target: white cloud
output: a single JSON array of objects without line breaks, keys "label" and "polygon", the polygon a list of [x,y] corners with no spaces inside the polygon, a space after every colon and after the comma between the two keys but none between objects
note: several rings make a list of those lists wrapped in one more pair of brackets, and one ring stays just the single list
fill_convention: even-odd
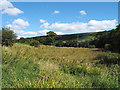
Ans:
[{"label": "white cloud", "polygon": [[28,21],[25,21],[19,18],[18,19],[13,21],[13,24],[15,25],[24,26],[22,27],[28,26],[29,26],[29,25]]},{"label": "white cloud", "polygon": [[19,14],[24,13],[24,12],[17,8],[8,8],[4,10],[3,9],[2,14],[7,14],[11,16],[17,16]]},{"label": "white cloud", "polygon": [[40,19],[40,23],[45,23],[46,21],[47,20]]},{"label": "white cloud", "polygon": [[64,35],[64,33],[60,32],[54,32],[58,35]]},{"label": "white cloud", "polygon": [[101,32],[106,30],[96,30],[96,32]]},{"label": "white cloud", "polygon": [[17,39],[20,39],[21,37],[25,38],[25,36],[17,36]]},{"label": "white cloud", "polygon": [[37,35],[37,32],[30,32],[32,31],[25,32],[25,31],[21,34],[26,35]]},{"label": "white cloud", "polygon": [[87,13],[83,10],[81,10],[80,13],[82,15],[87,15]]},{"label": "white cloud", "polygon": [[117,24],[117,21],[115,20],[106,20],[100,21],[92,20],[88,22],[89,29],[94,29],[92,30],[97,29],[108,29],[115,28]]},{"label": "white cloud", "polygon": [[[48,30],[44,29],[46,30],[41,30],[37,32],[40,33],[42,35],[46,35],[47,31],[48,32],[52,30]],[[59,32],[54,32],[58,35],[63,35],[65,33]]]},{"label": "white cloud", "polygon": [[1,6],[0,4],[0,10],[3,9],[11,8],[14,7],[10,2],[6,0],[1,0],[3,1],[0,1]]},{"label": "white cloud", "polygon": [[13,16],[17,16],[18,14],[25,13],[19,9],[14,7],[12,4],[11,2],[10,4],[10,2],[6,0],[2,0],[1,2],[0,9],[1,10],[3,11],[1,13],[3,14],[7,14]]},{"label": "white cloud", "polygon": [[13,21],[12,24],[6,25],[11,27],[11,29],[16,30],[21,30],[26,28],[26,26],[30,26],[29,25],[28,21],[25,21],[19,18],[18,19]]},{"label": "white cloud", "polygon": [[5,27],[10,27],[10,29],[14,31],[16,34],[25,35],[37,35],[37,32],[34,32],[28,31],[27,32],[23,30],[26,29],[27,25],[28,27],[29,25],[28,21],[25,21],[19,18],[18,19],[13,21],[12,24],[5,25],[7,26]]},{"label": "white cloud", "polygon": [[[49,24],[45,25],[44,24],[40,26],[42,27],[50,30],[59,31],[67,32],[74,33],[90,32],[95,32],[97,30],[102,30],[115,28],[117,24],[117,21],[115,20],[103,20],[101,21],[91,20],[87,23],[76,22],[70,23],[54,23],[50,25]],[[44,27],[45,26],[47,27]]]},{"label": "white cloud", "polygon": [[17,34],[22,35],[37,35],[37,32],[26,31],[20,30],[21,31],[16,31]]},{"label": "white cloud", "polygon": [[57,14],[61,12],[56,10],[55,9],[54,14]]},{"label": "white cloud", "polygon": [[47,35],[45,34],[51,30],[42,30],[37,32],[40,33],[42,35]]},{"label": "white cloud", "polygon": [[82,31],[86,28],[86,24],[82,23],[53,23],[49,28],[53,30],[60,31],[71,32],[75,32]]},{"label": "white cloud", "polygon": [[39,27],[41,28],[48,28],[50,24],[46,22],[47,23],[42,23],[44,24]]}]

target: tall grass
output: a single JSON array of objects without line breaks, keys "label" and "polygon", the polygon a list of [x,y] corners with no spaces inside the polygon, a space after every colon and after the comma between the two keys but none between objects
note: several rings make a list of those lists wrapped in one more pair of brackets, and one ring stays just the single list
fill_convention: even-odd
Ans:
[{"label": "tall grass", "polygon": [[119,66],[118,64],[114,64],[109,67],[100,63],[96,65],[96,60],[93,59],[102,54],[104,53],[100,51],[96,51],[99,49],[93,48],[95,49],[81,48],[75,48],[57,47],[40,45],[39,47],[33,47],[28,45],[15,43],[13,47],[7,47],[3,46],[3,57],[2,55],[3,60],[2,65],[3,63],[2,71],[3,69],[2,77],[3,75],[2,82],[2,88],[118,88],[118,84]]}]

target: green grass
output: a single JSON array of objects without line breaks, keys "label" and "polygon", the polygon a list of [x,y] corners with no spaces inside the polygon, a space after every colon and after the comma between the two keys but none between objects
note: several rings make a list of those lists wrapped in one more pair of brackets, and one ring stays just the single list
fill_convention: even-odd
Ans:
[{"label": "green grass", "polygon": [[99,49],[95,48],[91,49],[87,48],[59,47],[48,46],[40,45],[40,46],[36,48],[28,45],[15,43],[13,47],[7,47],[3,46],[3,54],[2,59],[3,57],[2,66],[2,88],[52,88],[118,88],[119,83],[118,85],[119,65],[117,64],[112,64],[108,67],[105,63],[102,64],[98,62],[102,59],[100,58],[96,58],[100,55],[107,55],[107,57],[108,57],[113,54],[107,54],[107,52],[97,51]]}]

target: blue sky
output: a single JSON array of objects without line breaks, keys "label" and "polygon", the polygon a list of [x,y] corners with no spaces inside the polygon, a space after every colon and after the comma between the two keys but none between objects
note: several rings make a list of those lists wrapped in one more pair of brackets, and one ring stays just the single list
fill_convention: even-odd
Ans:
[{"label": "blue sky", "polygon": [[[2,22],[3,26],[8,26],[12,29],[14,29],[14,32],[20,37],[22,36],[27,37],[31,37],[36,36],[45,35],[45,33],[49,31],[53,31],[57,33],[58,34],[67,34],[74,33],[93,32],[107,30],[109,30],[113,28],[117,25],[118,17],[118,3],[116,2],[60,2],[57,3],[53,2],[11,2],[13,3],[8,3],[12,5],[9,5],[5,3],[4,4],[9,6],[9,7],[2,9]],[[7,8],[12,8],[11,10]]]},{"label": "blue sky", "polygon": [[118,2],[120,0],[10,0],[8,1],[17,2]]}]

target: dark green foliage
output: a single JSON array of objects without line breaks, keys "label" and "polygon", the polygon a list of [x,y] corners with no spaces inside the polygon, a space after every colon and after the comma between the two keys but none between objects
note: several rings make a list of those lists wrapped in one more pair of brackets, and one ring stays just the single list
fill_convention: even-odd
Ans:
[{"label": "dark green foliage", "polygon": [[2,45],[8,46],[12,46],[14,42],[14,40],[15,40],[17,36],[15,35],[13,31],[8,28],[2,28]]},{"label": "dark green foliage", "polygon": [[50,36],[48,36],[47,38],[46,36],[46,40],[45,44],[48,45],[54,45],[55,40],[54,37]]},{"label": "dark green foliage", "polygon": [[54,33],[56,32],[50,31],[48,33],[47,31],[47,36],[56,36],[58,34]]},{"label": "dark green foliage", "polygon": [[87,47],[91,48],[95,48],[95,45],[90,45]]},{"label": "dark green foliage", "polygon": [[45,45],[46,43],[46,38],[39,38],[38,41],[43,44]]},{"label": "dark green foliage", "polygon": [[[99,32],[95,33],[97,32],[91,33],[81,33],[77,34],[63,35],[57,35],[53,32],[51,30],[48,34],[47,32],[47,36],[41,36],[29,38],[26,39],[33,39],[37,40],[41,43],[45,45],[53,45],[61,47],[88,47],[90,40],[94,40],[97,35],[101,35],[104,33]],[[77,42],[77,37],[79,37],[78,41]]]},{"label": "dark green foliage", "polygon": [[102,64],[106,64],[108,66],[112,64],[119,64],[120,66],[120,61],[119,63],[120,59],[120,55],[115,53],[110,53],[106,54],[101,54],[96,57],[97,61],[98,60],[100,61],[96,63],[98,64],[98,63]]},{"label": "dark green foliage", "polygon": [[26,42],[26,38],[22,37],[20,39],[20,43],[25,43]]},{"label": "dark green foliage", "polygon": [[[68,40],[70,41],[61,41],[57,42],[55,46],[69,47],[83,47],[88,48],[90,45],[89,46],[89,41],[88,40],[82,41],[72,40]],[[92,45],[91,45],[93,48],[96,46]]]},{"label": "dark green foliage", "polygon": [[30,40],[23,37],[22,37],[18,40],[16,41],[20,43],[30,44]]},{"label": "dark green foliage", "polygon": [[12,40],[6,39],[2,42],[2,45],[9,46],[13,46],[13,42],[14,43]]},{"label": "dark green foliage", "polygon": [[56,42],[55,46],[63,47],[61,46],[63,46],[63,42],[64,41],[60,40]]},{"label": "dark green foliage", "polygon": [[[56,42],[55,42],[55,39],[57,34],[52,31],[50,31],[46,33],[47,34],[47,36],[41,36],[41,37],[26,38],[26,39],[22,40],[24,43],[26,40],[31,40],[33,39],[39,41],[41,44],[44,44],[44,45],[55,45]],[[22,43],[19,41],[20,43]],[[25,40],[25,41],[24,40]]]},{"label": "dark green foliage", "polygon": [[66,47],[77,47],[77,41],[76,40],[72,40],[70,41],[63,41],[63,46]]},{"label": "dark green foliage", "polygon": [[46,43],[48,45],[55,45],[55,39],[57,34],[55,32],[51,31],[49,31],[48,33],[47,31]]},{"label": "dark green foliage", "polygon": [[94,40],[90,42],[93,44],[98,48],[104,48],[105,50],[109,50],[115,52],[120,53],[120,27],[119,29],[120,25],[118,25],[117,28],[109,31],[105,31],[103,35],[97,36],[98,37]]},{"label": "dark green foliage", "polygon": [[31,40],[30,42],[30,46],[33,46],[38,47],[40,43],[38,42],[40,41],[35,40]]},{"label": "dark green foliage", "polygon": [[109,44],[105,44],[104,48],[106,49],[104,50],[110,50],[111,45]]}]

